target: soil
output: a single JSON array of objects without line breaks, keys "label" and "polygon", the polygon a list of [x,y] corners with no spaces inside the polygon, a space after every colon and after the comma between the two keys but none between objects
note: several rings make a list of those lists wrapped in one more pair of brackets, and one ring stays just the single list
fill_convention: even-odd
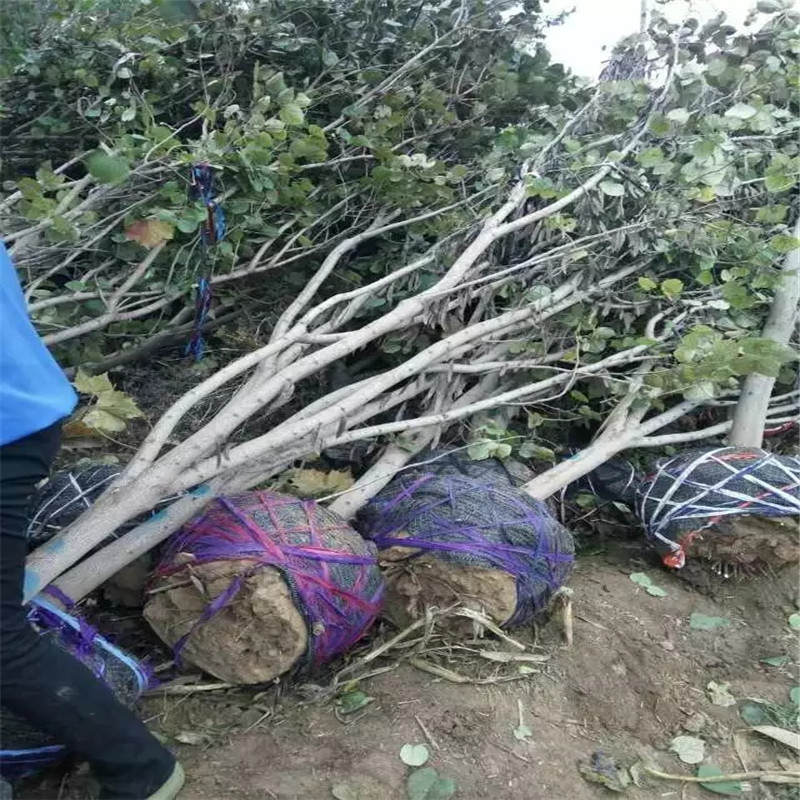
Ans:
[{"label": "soil", "polygon": [[[758,769],[792,753],[753,734],[733,734],[743,727],[736,708],[713,705],[707,689],[709,682],[728,683],[731,694],[740,700],[753,697],[786,704],[790,687],[797,682],[797,664],[774,668],[759,659],[796,652],[796,635],[789,630],[786,618],[797,609],[798,576],[795,568],[746,580],[714,580],[702,594],[692,584],[667,573],[638,543],[614,544],[614,551],[580,557],[570,585],[574,592],[574,644],[566,648],[558,621],[513,635],[551,658],[523,676],[511,665],[488,664],[473,653],[483,648],[511,649],[504,643],[461,644],[474,652],[443,648],[432,638],[423,657],[461,673],[485,678],[506,673],[516,680],[460,686],[410,666],[401,648],[369,664],[389,671],[362,681],[358,688],[374,699],[358,712],[343,715],[330,700],[319,700],[319,686],[299,683],[258,692],[238,691],[147,699],[144,712],[151,726],[175,746],[189,776],[182,800],[330,800],[333,787],[346,783],[350,794],[337,789],[337,796],[368,800],[404,800],[408,769],[397,756],[405,743],[427,743],[432,755],[430,764],[457,784],[456,800],[597,800],[614,795],[582,778],[576,763],[600,750],[623,759],[652,758],[667,772],[689,775],[693,770],[667,751],[673,736],[688,732],[707,741],[707,761],[727,772]],[[21,800],[86,798],[84,779],[52,775],[20,791]],[[624,797],[693,800],[714,797],[700,786],[648,779],[643,787],[630,787]],[[692,612],[728,619],[726,627],[697,631],[688,625]],[[629,573],[643,571],[668,595],[652,597],[630,580]],[[770,793],[753,781],[748,798],[791,798],[792,788],[774,786]],[[520,716],[532,733],[526,742],[514,737]],[[387,627],[362,653],[395,632]]]},{"label": "soil", "polygon": [[[268,682],[292,668],[307,649],[308,633],[305,621],[295,606],[288,586],[278,570],[271,567],[261,567],[252,573],[252,561],[230,560],[197,565],[160,579],[152,585],[143,615],[161,639],[171,647],[189,633],[181,652],[182,659],[225,682],[250,685]],[[235,597],[210,619],[197,624],[211,601],[230,588],[232,580],[246,574]]]},{"label": "soil", "polygon": [[[425,554],[397,563],[394,559],[385,557],[392,550],[380,552],[381,563],[390,563],[385,572],[387,586],[384,604],[386,616],[398,627],[403,628],[425,614],[426,608],[446,608],[458,602],[465,606],[484,613],[501,625],[510,619],[516,609],[516,579],[511,575],[502,571],[446,562],[432,554]],[[465,622],[462,633],[468,633],[472,624]],[[411,548],[391,548],[395,551],[408,550]]]}]

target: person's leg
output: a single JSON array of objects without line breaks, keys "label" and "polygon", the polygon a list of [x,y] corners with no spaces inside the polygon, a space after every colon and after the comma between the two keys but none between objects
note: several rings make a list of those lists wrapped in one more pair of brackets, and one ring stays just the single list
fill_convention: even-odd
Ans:
[{"label": "person's leg", "polygon": [[118,702],[109,688],[76,659],[34,631],[28,622],[22,603],[26,549],[25,533],[29,506],[36,484],[46,476],[58,445],[58,428],[47,430],[0,448],[0,701],[11,711],[52,736],[90,764],[102,786],[101,797],[110,800],[142,800],[156,793],[169,779],[176,767],[175,758],[152,736],[137,716]]}]

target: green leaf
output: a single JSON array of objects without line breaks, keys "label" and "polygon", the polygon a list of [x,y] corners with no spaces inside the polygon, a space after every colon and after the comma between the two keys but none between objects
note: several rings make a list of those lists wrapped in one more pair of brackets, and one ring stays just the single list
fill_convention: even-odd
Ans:
[{"label": "green leaf", "polygon": [[86,158],[86,165],[89,173],[101,183],[110,184],[118,184],[124,181],[130,175],[130,167],[127,160],[119,156],[111,156],[100,150],[95,150]]},{"label": "green leaf", "polygon": [[782,667],[787,665],[790,661],[789,656],[786,655],[767,657],[760,660],[760,662],[769,666],[778,667]]},{"label": "green leaf", "polygon": [[289,103],[280,109],[279,116],[282,121],[288,125],[293,125],[297,126],[302,124],[304,120],[304,113],[301,107],[295,103]]},{"label": "green leaf", "polygon": [[81,422],[88,427],[103,433],[117,433],[126,429],[126,425],[125,420],[113,414],[99,408],[93,408],[81,417]]},{"label": "green leaf", "polygon": [[541,446],[533,442],[524,442],[519,449],[519,455],[524,458],[534,459],[544,461],[555,461],[555,453],[552,449]]},{"label": "green leaf", "polygon": [[614,197],[622,197],[625,193],[625,189],[622,183],[610,180],[605,180],[600,182],[599,187],[604,194]]},{"label": "green leaf", "polygon": [[469,445],[467,452],[471,460],[485,460],[492,456],[494,448],[494,443],[490,441],[481,441]]},{"label": "green leaf", "polygon": [[794,613],[789,616],[788,621],[789,625],[791,629],[796,631],[800,631],[800,613]]},{"label": "green leaf", "polygon": [[440,777],[435,768],[425,767],[412,773],[407,780],[406,793],[408,800],[446,800],[454,795],[456,787],[451,779]]},{"label": "green leaf", "polygon": [[322,56],[321,56],[323,64],[327,67],[331,67],[336,65],[339,61],[339,59],[335,52],[326,48],[322,52]]},{"label": "green leaf", "polygon": [[399,755],[404,764],[413,767],[421,767],[429,760],[429,752],[426,746],[422,744],[415,745],[409,744],[405,744],[401,749]]},{"label": "green leaf", "polygon": [[[743,793],[743,788],[741,782],[737,781],[726,781],[709,783],[701,782],[700,785],[707,790],[717,794],[728,795],[737,795]],[[706,764],[698,767],[697,778],[714,778],[719,777],[725,774],[721,770],[714,766]]]},{"label": "green leaf", "polygon": [[670,131],[670,124],[666,117],[661,114],[654,114],[650,121],[649,126],[650,131],[657,136],[666,136]]},{"label": "green leaf", "polygon": [[715,384],[711,381],[701,381],[690,386],[684,390],[683,395],[686,400],[695,401],[702,401],[714,399],[716,393]]},{"label": "green leaf", "polygon": [[792,189],[796,182],[796,177],[780,170],[768,172],[765,178],[765,186],[769,192],[780,193],[788,191]]},{"label": "green leaf", "polygon": [[791,702],[800,709],[800,686],[796,686],[791,688],[789,695]]},{"label": "green leaf", "polygon": [[652,583],[651,577],[644,573],[639,572],[630,574],[630,580],[643,588],[649,594],[656,597],[665,597],[669,595],[665,590]]},{"label": "green leaf", "polygon": [[684,286],[683,282],[681,280],[672,278],[662,281],[660,287],[663,294],[670,299],[672,299],[680,295],[683,290]]},{"label": "green leaf", "polygon": [[519,724],[513,731],[514,738],[520,741],[527,742],[532,735],[532,731],[528,726],[523,724]]},{"label": "green leaf", "polygon": [[773,721],[771,716],[763,704],[754,702],[744,702],[739,709],[739,714],[742,720],[747,724],[751,726],[756,726],[765,724],[769,724]]},{"label": "green leaf", "polygon": [[131,106],[130,106],[122,112],[121,119],[124,122],[128,122],[134,120],[136,117],[136,108]]},{"label": "green leaf", "polygon": [[742,103],[737,103],[725,112],[725,117],[743,120],[750,119],[758,113],[757,109],[748,104]]},{"label": "green leaf", "polygon": [[108,391],[113,391],[113,387],[107,373],[91,376],[85,373],[82,369],[79,369],[72,384],[79,393],[96,396]]},{"label": "green leaf", "polygon": [[787,253],[800,247],[800,239],[790,235],[782,234],[778,234],[770,239],[770,246],[779,253]]},{"label": "green leaf", "polygon": [[785,220],[788,212],[788,206],[784,205],[774,205],[772,206],[766,206],[759,208],[756,214],[756,221],[772,224],[779,224]]},{"label": "green leaf", "polygon": [[133,399],[123,392],[111,389],[98,394],[95,408],[101,409],[116,416],[124,420],[138,418],[144,416]]},{"label": "green leaf", "polygon": [[699,764],[703,759],[705,755],[705,742],[697,737],[681,735],[674,738],[670,744],[670,751],[675,753],[682,762],[689,764]]},{"label": "green leaf", "polygon": [[654,166],[662,163],[665,159],[664,152],[658,147],[652,147],[644,150],[636,156],[636,160],[645,168]]},{"label": "green leaf", "polygon": [[644,276],[638,278],[638,286],[644,291],[652,291],[658,288],[658,284],[651,278]]},{"label": "green leaf", "polygon": [[715,616],[710,616],[697,612],[693,612],[690,617],[690,628],[694,630],[712,631],[731,626],[731,621],[727,618]]},{"label": "green leaf", "polygon": [[712,681],[707,684],[707,688],[712,704],[724,707],[736,706],[737,702],[729,690],[730,688],[730,683],[720,683]]},{"label": "green leaf", "polygon": [[351,714],[363,708],[373,702],[374,698],[367,695],[363,692],[357,690],[348,692],[337,699],[336,703],[340,712],[344,714]]},{"label": "green leaf", "polygon": [[687,123],[690,117],[690,114],[686,108],[676,108],[668,112],[667,119],[676,124],[683,125]]}]

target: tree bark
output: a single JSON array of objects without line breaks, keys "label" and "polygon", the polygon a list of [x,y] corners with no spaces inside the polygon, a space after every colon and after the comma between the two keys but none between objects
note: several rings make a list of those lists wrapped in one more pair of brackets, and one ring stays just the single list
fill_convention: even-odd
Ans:
[{"label": "tree bark", "polygon": [[[735,408],[732,427],[728,440],[730,445],[744,447],[761,447],[768,406],[776,378],[757,373],[749,374],[744,380],[739,400]],[[800,298],[800,248],[795,248],[787,254],[782,266],[781,273],[767,321],[762,332],[762,337],[787,346],[796,328]],[[800,238],[800,217],[792,231],[794,238]]]}]

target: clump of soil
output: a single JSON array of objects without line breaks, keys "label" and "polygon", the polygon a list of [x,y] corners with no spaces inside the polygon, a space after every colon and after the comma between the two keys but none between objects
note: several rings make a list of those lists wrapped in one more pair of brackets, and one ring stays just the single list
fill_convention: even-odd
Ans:
[{"label": "clump of soil", "polygon": [[[303,617],[295,606],[289,587],[278,570],[272,567],[260,567],[254,572],[252,560],[231,560],[189,566],[184,570],[156,580],[149,590],[149,597],[144,609],[144,616],[161,639],[172,648],[188,633],[180,658],[225,682],[248,685],[268,682],[291,669],[305,653],[308,645],[308,630]],[[201,620],[210,603],[230,588],[232,581],[249,571],[253,573],[244,577],[237,593],[220,611],[207,620]]]},{"label": "clump of soil", "polygon": [[[510,574],[497,570],[447,562],[432,554],[425,554],[395,562],[398,551],[410,548],[392,548],[380,554],[381,561],[388,565],[385,570],[386,586],[384,613],[398,627],[403,628],[424,615],[428,608],[445,608],[458,603],[487,615],[501,626],[513,616],[517,602],[516,579]],[[447,624],[453,633],[469,635],[472,622],[453,618]]]},{"label": "clump of soil", "polygon": [[725,567],[748,572],[766,569],[778,569],[788,565],[800,563],[800,518],[794,517],[769,518],[757,516],[732,516],[723,518],[712,527],[701,532],[687,548],[687,557],[707,560]]}]

